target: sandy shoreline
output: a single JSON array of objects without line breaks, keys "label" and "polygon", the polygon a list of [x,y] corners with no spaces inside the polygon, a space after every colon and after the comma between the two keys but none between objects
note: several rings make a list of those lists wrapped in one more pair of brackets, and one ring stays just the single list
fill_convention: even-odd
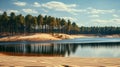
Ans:
[{"label": "sandy shoreline", "polygon": [[92,37],[105,37],[109,38],[120,37],[120,35],[109,35],[103,36],[89,35],[90,34],[87,35],[83,34],[79,35],[75,35],[61,34],[53,34],[55,35],[44,33],[35,33],[37,34],[25,35],[17,35],[4,37],[0,38],[0,41],[4,42],[9,41],[42,41],[53,40],[57,40],[70,39],[79,38]]},{"label": "sandy shoreline", "polygon": [[94,67],[106,67],[104,66],[111,67],[116,67],[120,66],[120,58],[82,58],[68,57],[26,57],[12,56],[0,56],[0,65],[1,67],[4,66],[35,66],[50,67],[68,67],[66,66],[73,67],[81,67],[79,66],[87,67],[85,66]]},{"label": "sandy shoreline", "polygon": [[[45,56],[41,57],[34,57],[30,56],[32,57],[22,56],[8,56],[0,53],[0,67],[5,67],[14,66],[18,67],[17,66],[21,67],[28,66],[34,66],[49,67],[119,67],[120,65],[120,58],[86,58],[70,57],[44,57]],[[98,36],[90,35],[75,35],[59,34],[54,34],[54,35],[42,33],[43,34],[39,34],[25,35],[18,35],[7,37],[0,38],[0,41],[20,41],[24,40],[33,41],[38,41],[53,40],[57,40],[68,39],[77,38],[92,37],[96,37]],[[113,36],[105,36],[110,38],[113,37],[120,37],[117,35]]]},{"label": "sandy shoreline", "polygon": [[24,35],[17,35],[11,36],[0,38],[0,41],[39,41],[52,40],[62,40],[59,38],[54,37],[50,34],[44,34],[46,33],[42,34],[38,34]]},{"label": "sandy shoreline", "polygon": [[[54,40],[58,40],[69,39],[78,38],[85,37],[89,37],[85,35],[75,35],[61,34],[53,34],[55,35],[44,33],[39,33],[41,34],[35,33],[37,34],[25,35],[17,35],[4,37],[0,38],[0,41],[4,41],[2,42],[7,41],[41,41]],[[93,36],[92,35],[92,37],[93,37]]]}]

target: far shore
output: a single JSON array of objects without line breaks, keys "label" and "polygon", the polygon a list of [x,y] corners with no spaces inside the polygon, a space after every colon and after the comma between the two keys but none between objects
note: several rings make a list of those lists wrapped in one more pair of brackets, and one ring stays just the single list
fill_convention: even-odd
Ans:
[{"label": "far shore", "polygon": [[100,36],[92,34],[83,34],[75,35],[61,34],[55,33],[55,34],[41,33],[34,33],[36,34],[23,35],[25,34],[19,35],[8,36],[2,37],[0,38],[0,42],[14,41],[41,41],[54,40],[59,40],[68,39],[81,38],[85,38],[90,37],[88,38],[93,37],[101,37],[114,38],[120,38],[120,34],[110,35],[103,35],[101,36],[100,34]]}]

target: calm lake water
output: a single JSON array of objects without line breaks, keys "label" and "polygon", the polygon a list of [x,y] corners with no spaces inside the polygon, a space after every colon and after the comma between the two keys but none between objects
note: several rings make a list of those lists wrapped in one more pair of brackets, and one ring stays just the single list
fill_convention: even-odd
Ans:
[{"label": "calm lake water", "polygon": [[23,41],[17,42],[0,42],[0,54],[3,54],[13,56],[49,56],[53,57],[51,56],[58,57],[112,57],[116,58],[116,57],[120,58],[120,38],[80,38],[76,39],[73,39],[57,41],[50,41],[34,42]]}]

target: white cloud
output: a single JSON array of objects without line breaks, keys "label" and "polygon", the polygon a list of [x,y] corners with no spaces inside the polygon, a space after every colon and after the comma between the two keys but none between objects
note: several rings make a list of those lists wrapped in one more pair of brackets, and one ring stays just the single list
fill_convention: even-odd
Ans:
[{"label": "white cloud", "polygon": [[34,2],[33,6],[36,7],[41,7],[41,6],[38,2]]},{"label": "white cloud", "polygon": [[6,10],[2,11],[4,10],[0,10],[0,14],[3,14],[4,11],[8,13],[6,14],[10,15],[11,12],[15,12],[13,13],[17,14],[21,12],[17,10],[11,10],[10,9]]},{"label": "white cloud", "polygon": [[120,19],[112,19],[113,22],[116,22],[120,24]]},{"label": "white cloud", "polygon": [[8,10],[6,11],[9,15],[12,11],[13,12],[16,14],[20,12],[17,10]]},{"label": "white cloud", "polygon": [[93,22],[100,23],[104,23],[111,22],[111,20],[103,20],[99,19],[95,19],[91,21]]},{"label": "white cloud", "polygon": [[59,18],[64,18],[67,22],[67,20],[76,21],[78,19],[71,17],[61,17]]},{"label": "white cloud", "polygon": [[49,11],[43,8],[42,10],[47,13]]},{"label": "white cloud", "polygon": [[34,14],[38,13],[38,11],[31,9],[22,9],[23,12],[28,13],[34,13]]},{"label": "white cloud", "polygon": [[[63,11],[69,8],[71,8],[71,5],[74,5],[75,8],[75,4],[70,4],[70,5],[67,5],[61,2],[53,1],[43,4],[44,7],[49,8],[49,9],[58,8],[56,10],[60,10]],[[73,7],[73,6],[72,7]]]},{"label": "white cloud", "polygon": [[39,8],[45,12],[47,12],[49,11],[44,8],[43,7],[42,4],[41,4],[37,2],[33,2],[35,3],[31,6],[37,7],[41,7],[43,8]]},{"label": "white cloud", "polygon": [[91,8],[87,8],[88,14],[102,14],[111,13],[115,12],[115,9],[108,10],[98,9],[93,8],[89,7]]},{"label": "white cloud", "polygon": [[[115,9],[110,9],[112,10],[108,9],[110,10],[106,9],[98,9],[90,7],[85,9],[79,9],[77,8],[77,4],[66,4],[62,2],[56,1],[52,1],[45,3],[41,4],[38,2],[34,2],[33,6],[36,7],[40,7],[44,9],[45,8],[57,11],[61,11],[68,12],[75,15],[80,12],[91,14],[96,14],[94,15],[99,14],[113,13],[115,12]],[[96,17],[98,17],[97,15]]]},{"label": "white cloud", "polygon": [[63,11],[68,12],[74,14],[76,14],[76,12],[81,12],[85,10],[79,10],[74,8],[78,5],[74,4],[66,4],[61,2],[55,1],[51,1],[43,4],[42,3],[42,7],[55,10],[58,11]]},{"label": "white cloud", "polygon": [[94,18],[98,18],[100,16],[98,15],[92,15],[88,17]]},{"label": "white cloud", "polygon": [[118,18],[119,16],[115,14],[113,14],[113,18],[114,17]]},{"label": "white cloud", "polygon": [[46,16],[48,14],[44,13],[43,12],[42,16]]},{"label": "white cloud", "polygon": [[4,11],[0,10],[0,14],[4,13],[2,12]]},{"label": "white cloud", "polygon": [[113,19],[105,20],[97,19],[93,19],[92,22],[99,23],[115,23],[120,24],[120,19]]},{"label": "white cloud", "polygon": [[26,2],[22,2],[19,1],[17,2],[12,3],[18,6],[26,6]]}]

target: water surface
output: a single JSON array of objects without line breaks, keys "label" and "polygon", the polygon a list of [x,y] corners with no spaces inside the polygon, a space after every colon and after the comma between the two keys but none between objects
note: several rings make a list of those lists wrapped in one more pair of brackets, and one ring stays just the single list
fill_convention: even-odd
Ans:
[{"label": "water surface", "polygon": [[21,41],[19,42],[0,42],[0,53],[5,55],[16,56],[49,56],[66,57],[113,57],[117,58],[116,57],[120,58],[120,38],[80,38],[76,39],[65,40],[57,41],[52,41],[36,42]]}]

